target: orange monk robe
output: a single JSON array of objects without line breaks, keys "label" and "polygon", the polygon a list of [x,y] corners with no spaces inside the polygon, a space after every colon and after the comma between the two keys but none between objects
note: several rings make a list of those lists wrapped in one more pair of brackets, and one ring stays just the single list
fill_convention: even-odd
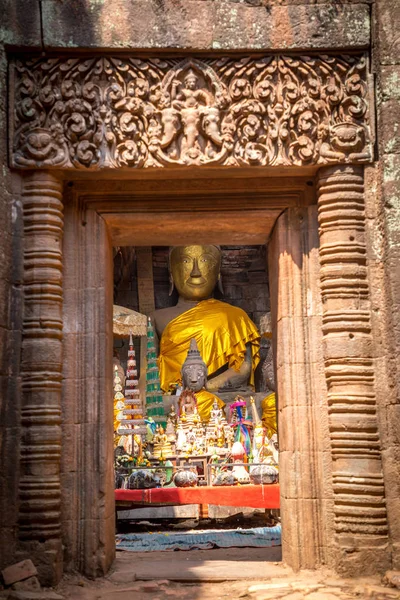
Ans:
[{"label": "orange monk robe", "polygon": [[225,404],[219,397],[203,388],[203,389],[195,393],[197,404],[197,409],[200,417],[203,422],[207,422],[210,418],[210,414],[213,407],[214,401],[217,400],[219,408],[223,409],[225,406]]},{"label": "orange monk robe", "polygon": [[266,430],[267,437],[271,438],[273,434],[277,433],[277,425],[276,402],[276,397],[274,391],[262,400],[261,404],[262,412],[262,421],[264,426]]},{"label": "orange monk robe", "polygon": [[161,337],[159,363],[161,388],[167,393],[171,387],[180,383],[181,369],[189,349],[191,339],[195,338],[201,356],[208,368],[208,377],[226,364],[238,372],[245,358],[247,344],[251,344],[252,364],[250,384],[254,384],[254,371],[259,361],[259,345],[260,335],[255,325],[242,309],[214,299],[200,301],[196,306],[172,320],[165,329]]}]

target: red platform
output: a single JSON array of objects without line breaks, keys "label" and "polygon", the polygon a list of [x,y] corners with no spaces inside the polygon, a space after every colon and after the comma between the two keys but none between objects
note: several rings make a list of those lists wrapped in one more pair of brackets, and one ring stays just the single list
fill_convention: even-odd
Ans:
[{"label": "red platform", "polygon": [[232,506],[274,509],[280,508],[280,499],[279,484],[261,485],[254,485],[250,484],[242,486],[202,486],[191,488],[158,488],[142,490],[135,490],[119,489],[115,490],[115,498],[118,508],[127,508],[128,503],[131,508],[135,508],[150,506],[162,506],[192,504],[207,504],[223,506]]}]

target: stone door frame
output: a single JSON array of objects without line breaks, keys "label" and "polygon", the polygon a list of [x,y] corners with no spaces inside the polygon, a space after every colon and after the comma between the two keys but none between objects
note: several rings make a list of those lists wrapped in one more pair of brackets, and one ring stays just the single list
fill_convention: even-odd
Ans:
[{"label": "stone door frame", "polygon": [[[370,330],[368,324],[368,282],[366,266],[362,167],[341,166],[321,169],[314,178],[264,178],[264,192],[255,192],[260,210],[278,217],[270,239],[269,266],[278,389],[281,466],[281,499],[283,530],[283,561],[296,569],[327,565],[350,574],[359,572],[371,552],[378,569],[387,559],[387,531],[382,469],[379,449]],[[26,474],[21,478],[20,543],[43,563],[45,578],[57,578],[62,570],[77,570],[93,578],[107,572],[115,553],[112,454],[112,242],[110,230],[121,231],[111,217],[116,199],[126,216],[141,207],[137,197],[129,198],[129,190],[150,187],[155,198],[177,185],[173,177],[160,183],[154,194],[154,180],[120,181],[66,180],[63,194],[60,181],[53,173],[37,171],[25,178],[23,194],[25,244],[24,264],[25,302],[24,333],[22,353],[22,382],[25,399],[21,456]],[[248,190],[251,181],[259,191],[262,184],[255,176],[244,180],[218,177],[220,196],[229,193],[229,188]],[[205,178],[205,209],[214,209],[215,201],[209,179]],[[312,183],[318,187],[318,207],[313,202]],[[168,203],[158,209],[159,216],[168,215]],[[237,207],[246,223],[248,207]],[[192,179],[188,179],[186,193],[193,193]],[[62,235],[62,198],[64,202],[64,239]],[[284,193],[274,201],[274,188]],[[346,322],[338,321],[338,314],[346,315]],[[342,388],[352,390],[349,399]],[[339,435],[352,428],[352,435]],[[348,271],[342,278],[343,263]],[[48,456],[49,447],[57,450]]]},{"label": "stone door frame", "polygon": [[[296,419],[305,414],[311,430],[319,429],[313,404],[320,402],[315,393],[324,383],[314,381],[314,388],[306,379],[316,375],[315,358],[308,360],[304,329],[313,344],[318,338],[318,323],[321,318],[318,291],[318,240],[314,177],[275,177],[229,178],[220,173],[213,179],[203,179],[203,191],[190,180],[163,180],[154,192],[154,180],[114,182],[103,181],[101,187],[90,181],[68,182],[65,189],[64,250],[64,291],[63,432],[61,472],[62,498],[62,517],[65,547],[71,552],[66,554],[66,567],[79,569],[91,576],[105,572],[114,557],[114,524],[112,458],[112,379],[110,359],[112,342],[111,321],[112,299],[112,245],[136,243],[134,217],[139,220],[138,236],[142,235],[144,209],[153,217],[155,234],[149,239],[149,226],[138,245],[172,244],[204,242],[204,234],[208,243],[228,243],[231,234],[244,243],[265,243],[272,236],[273,251],[269,258],[269,268],[275,271],[284,269],[292,271],[293,283],[290,275],[275,277],[271,285],[272,296],[280,301],[273,302],[274,337],[285,337],[284,351],[277,353],[277,361],[288,352],[287,344],[306,347],[294,360],[297,369],[302,362],[302,372],[296,371],[297,381],[290,390],[287,386],[293,378],[283,364],[278,364],[278,394],[295,396],[298,407],[290,414],[291,426],[280,423],[282,441],[281,456],[289,458],[282,470],[281,482],[284,529],[283,554],[285,562],[296,568],[312,568],[324,563],[322,539],[326,537],[322,504],[318,505],[318,498],[327,496],[328,492],[322,489],[321,439],[307,440],[307,426],[293,439]],[[187,221],[182,210],[182,197],[186,208],[203,206],[199,217],[206,220],[206,227],[186,235]],[[304,453],[297,468],[302,469],[302,481],[295,485],[292,476],[290,484],[283,472],[293,469],[293,456]],[[217,222],[221,211],[214,208],[217,203],[228,222],[225,232],[211,231],[207,214]],[[310,519],[317,525],[319,541],[300,539]],[[235,192],[234,208],[242,217],[230,224],[229,197]],[[301,262],[295,268],[284,249],[285,243]],[[291,400],[284,400],[281,414],[287,417]],[[167,237],[160,238],[159,225],[166,223]],[[271,227],[260,238],[259,222]],[[312,306],[306,309],[307,294],[313,298]],[[183,232],[174,226],[175,220],[182,221]],[[291,326],[294,318],[298,320],[299,328]],[[313,482],[310,502],[309,481]],[[249,193],[249,184],[255,189]]]}]

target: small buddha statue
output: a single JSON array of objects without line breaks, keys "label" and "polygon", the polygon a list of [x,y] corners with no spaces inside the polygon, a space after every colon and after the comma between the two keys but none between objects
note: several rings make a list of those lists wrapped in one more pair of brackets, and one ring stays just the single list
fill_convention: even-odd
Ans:
[{"label": "small buddha statue", "polygon": [[196,396],[192,390],[188,389],[184,389],[179,398],[179,413],[180,417],[194,414],[195,409],[197,409],[197,401]]},{"label": "small buddha statue", "polygon": [[220,279],[221,251],[219,247],[214,245],[193,245],[171,248],[169,260],[171,292],[175,286],[179,294],[177,306],[157,310],[153,315],[157,334],[160,339],[160,379],[161,387],[166,393],[179,383],[181,366],[189,349],[191,340],[195,338],[208,371],[207,389],[211,392],[241,390],[254,383],[254,371],[259,361],[259,345],[260,335],[254,324],[243,310],[212,298],[213,292]]},{"label": "small buddha statue", "polygon": [[[207,367],[203,360],[197,347],[196,340],[193,338],[190,342],[190,346],[184,363],[181,370],[182,382],[184,389],[180,397],[180,407],[185,403],[186,414],[190,410],[194,415],[194,422],[200,419],[204,421],[208,421],[213,404],[217,402],[217,408],[225,404],[212,393],[205,389],[207,381]],[[187,404],[192,400],[192,404]]]},{"label": "small buddha statue", "polygon": [[172,447],[166,435],[162,426],[158,426],[154,438],[154,445],[153,454],[154,458],[165,459],[173,455]]}]

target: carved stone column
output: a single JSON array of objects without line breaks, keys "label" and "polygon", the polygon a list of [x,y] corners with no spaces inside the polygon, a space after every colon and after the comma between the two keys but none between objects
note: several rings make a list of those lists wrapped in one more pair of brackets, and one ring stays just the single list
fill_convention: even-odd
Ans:
[{"label": "carved stone column", "polygon": [[370,300],[365,237],[364,182],[362,167],[343,166],[322,168],[318,175],[321,279],[321,290],[323,306],[323,341],[325,372],[328,390],[329,428],[333,465],[334,527],[337,558],[335,562],[339,570],[350,575],[383,571],[387,565],[388,532],[379,433],[376,413],[375,378],[371,329]]},{"label": "carved stone column", "polygon": [[20,460],[19,509],[19,541],[22,554],[28,553],[37,566],[42,583],[53,584],[60,578],[62,569],[60,500],[61,410],[62,329],[62,254],[63,210],[61,184],[53,175],[43,172],[36,172],[25,180],[23,191],[24,250],[24,308],[22,354],[21,361],[22,395],[21,418],[22,431]]}]

